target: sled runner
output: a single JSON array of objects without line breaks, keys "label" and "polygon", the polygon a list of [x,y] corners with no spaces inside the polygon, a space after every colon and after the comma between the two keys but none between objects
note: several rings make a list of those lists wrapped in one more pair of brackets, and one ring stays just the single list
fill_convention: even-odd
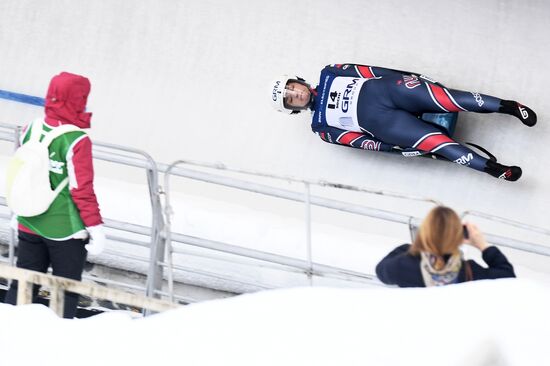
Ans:
[{"label": "sled runner", "polygon": [[454,134],[456,124],[458,117],[457,111],[452,113],[426,113],[422,114],[421,119],[427,122],[435,125],[443,131],[446,135],[450,137]]}]

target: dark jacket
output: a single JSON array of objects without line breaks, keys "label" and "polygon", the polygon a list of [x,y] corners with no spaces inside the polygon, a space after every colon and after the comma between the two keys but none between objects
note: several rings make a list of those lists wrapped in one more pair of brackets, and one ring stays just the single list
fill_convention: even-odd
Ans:
[{"label": "dark jacket", "polygon": [[[420,267],[420,256],[412,255],[408,253],[411,244],[404,244],[397,247],[378,263],[376,267],[376,274],[381,281],[386,284],[396,285],[400,287],[425,287]],[[510,277],[515,277],[513,266],[509,263],[507,259],[498,248],[494,246],[490,246],[482,252],[482,258],[487,264],[489,268],[484,268],[472,260],[468,260],[472,270],[473,280],[494,279]],[[458,282],[465,282],[465,267],[463,263],[458,276]]]}]

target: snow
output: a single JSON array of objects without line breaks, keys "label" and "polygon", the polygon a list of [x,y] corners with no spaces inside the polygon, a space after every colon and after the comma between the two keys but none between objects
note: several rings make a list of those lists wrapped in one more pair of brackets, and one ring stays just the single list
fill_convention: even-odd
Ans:
[{"label": "snow", "polygon": [[107,313],[85,319],[75,320],[59,319],[43,305],[15,306],[0,304],[0,346],[3,364],[11,365],[127,365],[180,364],[197,365],[392,365],[461,365],[550,365],[547,341],[550,337],[550,294],[548,288],[527,280],[507,279],[492,281],[480,281],[437,288],[417,289],[371,288],[362,289],[306,288],[271,290],[220,300],[202,302],[141,319],[133,319],[126,313]]}]

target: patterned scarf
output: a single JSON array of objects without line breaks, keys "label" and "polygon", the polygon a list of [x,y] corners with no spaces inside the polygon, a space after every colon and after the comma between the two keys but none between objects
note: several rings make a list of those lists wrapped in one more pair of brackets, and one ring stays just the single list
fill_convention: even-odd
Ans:
[{"label": "patterned scarf", "polygon": [[426,287],[435,286],[440,286],[459,282],[458,281],[458,275],[462,266],[462,253],[460,252],[451,255],[442,269],[438,270],[434,268],[435,263],[438,258],[437,256],[429,253],[421,252],[421,258],[420,265],[423,279]]}]

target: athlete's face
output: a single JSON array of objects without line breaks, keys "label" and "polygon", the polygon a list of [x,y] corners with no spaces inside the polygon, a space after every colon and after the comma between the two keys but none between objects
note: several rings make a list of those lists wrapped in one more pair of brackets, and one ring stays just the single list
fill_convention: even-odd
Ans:
[{"label": "athlete's face", "polygon": [[288,82],[285,88],[286,89],[285,94],[285,104],[292,107],[305,107],[309,103],[310,99],[310,95],[311,93],[308,87],[300,83],[295,82],[291,81],[292,82]]}]

